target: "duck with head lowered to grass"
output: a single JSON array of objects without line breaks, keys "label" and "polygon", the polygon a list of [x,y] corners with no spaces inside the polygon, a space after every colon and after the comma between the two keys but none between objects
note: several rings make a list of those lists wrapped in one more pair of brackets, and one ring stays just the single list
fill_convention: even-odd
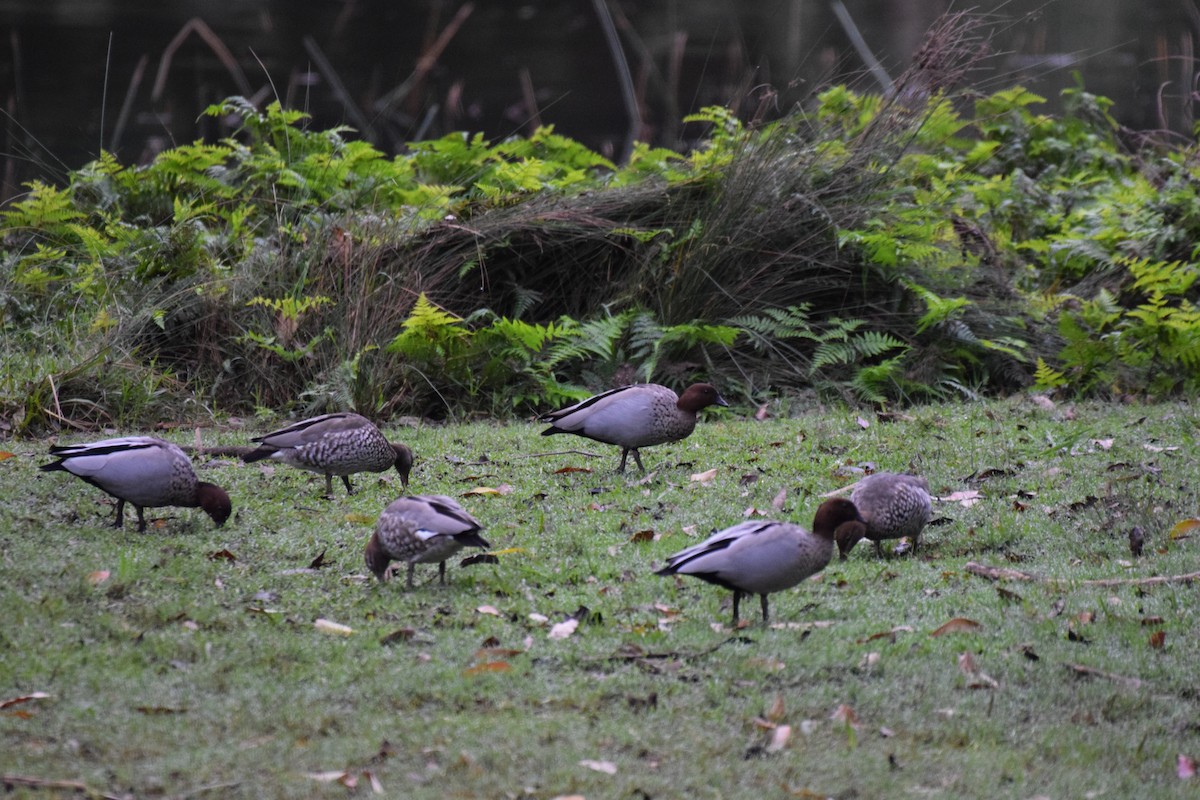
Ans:
[{"label": "duck with head lowered to grass", "polygon": [[763,622],[768,622],[768,595],[793,587],[824,569],[831,559],[835,538],[841,534],[861,534],[864,524],[854,504],[845,498],[831,498],[823,502],[816,511],[811,531],[793,523],[770,521],[750,521],[739,523],[669,557],[666,566],[655,573],[661,575],[689,575],[733,591],[733,625],[738,624],[740,599],[747,594],[760,594]]},{"label": "duck with head lowered to grass", "polygon": [[332,496],[332,476],[340,476],[349,496],[354,493],[348,476],[361,472],[381,472],[395,466],[406,489],[413,462],[413,452],[407,445],[389,442],[374,424],[357,413],[340,412],[313,417],[253,439],[260,447],[242,457],[244,462],[250,463],[269,458],[301,469],[324,474],[326,479],[326,496]]}]

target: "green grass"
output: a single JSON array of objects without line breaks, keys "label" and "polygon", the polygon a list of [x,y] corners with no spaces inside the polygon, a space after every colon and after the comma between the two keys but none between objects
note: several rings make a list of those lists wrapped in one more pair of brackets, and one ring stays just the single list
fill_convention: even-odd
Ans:
[{"label": "green grass", "polygon": [[[1192,797],[1196,787],[1176,776],[1177,754],[1200,757],[1198,586],[1190,583],[1089,585],[1088,580],[1186,574],[1200,570],[1200,540],[1168,537],[1173,524],[1198,513],[1197,410],[1187,405],[1054,408],[1013,401],[915,408],[891,423],[840,409],[763,423],[725,416],[703,423],[688,441],[643,452],[651,477],[614,475],[617,449],[565,437],[541,439],[538,426],[480,424],[391,431],[418,453],[411,489],[458,496],[475,487],[513,487],[510,493],[461,497],[500,554],[496,564],[449,565],[449,585],[437,586],[435,567],[418,566],[416,590],[368,581],[361,554],[374,516],[401,491],[396,473],[357,476],[357,495],[324,500],[322,476],[211,459],[200,472],[230,491],[236,514],[220,531],[197,509],[153,509],[149,533],[107,528],[113,509],[102,493],[62,473],[39,473],[47,442],[9,441],[0,509],[0,702],[39,691],[47,697],[0,709],[0,766],[5,775],[77,781],[108,795],[261,798],[345,796],[346,788],[305,774],[347,770],[367,796],[370,772],[389,796],[478,798],[898,797]],[[974,489],[983,495],[973,506],[940,502],[917,554],[877,559],[868,543],[799,588],[772,596],[772,625],[729,630],[730,593],[697,581],[652,575],[667,555],[756,508],[808,524],[821,494],[849,481],[837,469],[864,463],[926,474],[938,495]],[[968,561],[1032,572],[1043,580],[997,584],[965,571]],[[569,638],[552,641],[547,632],[584,605],[592,614]],[[766,716],[793,729],[785,748],[769,753]],[[999,685],[983,689],[957,665],[964,652]],[[205,445],[246,443],[250,432],[205,430]],[[1146,531],[1146,555],[1132,559],[1125,534],[1136,523]],[[955,616],[980,622],[979,631],[930,635]],[[349,637],[323,633],[313,625],[319,617],[353,627]],[[9,797],[65,796],[63,790],[17,787]],[[856,728],[831,717],[842,704],[852,709]],[[537,454],[573,447],[601,456]],[[323,551],[327,567],[301,572]],[[580,764],[611,762],[612,775]],[[1162,649],[1149,644],[1155,630],[1166,633]],[[1082,677],[1070,664],[1109,674]],[[690,479],[715,467],[711,483]],[[567,465],[594,471],[554,473]]]}]

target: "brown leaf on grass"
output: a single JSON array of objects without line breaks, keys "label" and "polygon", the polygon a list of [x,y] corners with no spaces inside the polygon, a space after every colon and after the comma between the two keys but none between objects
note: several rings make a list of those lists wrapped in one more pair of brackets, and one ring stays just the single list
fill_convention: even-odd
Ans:
[{"label": "brown leaf on grass", "polygon": [[0,709],[4,709],[16,705],[36,700],[49,698],[51,695],[44,692],[34,692],[30,694],[4,700],[0,700]]},{"label": "brown leaf on grass", "polygon": [[967,686],[972,689],[983,688],[999,688],[998,682],[980,670],[971,652],[963,652],[958,657],[957,661],[959,669],[972,681]]},{"label": "brown leaf on grass", "polygon": [[511,494],[514,490],[510,484],[502,484],[497,487],[488,487],[482,486],[471,489],[463,493],[462,496],[479,495],[491,496],[492,495],[506,495]]},{"label": "brown leaf on grass", "polygon": [[842,723],[848,727],[856,728],[860,726],[856,714],[850,706],[846,704],[839,704],[830,716],[831,721]]},{"label": "brown leaf on grass", "polygon": [[320,632],[333,635],[344,636],[349,636],[354,632],[352,628],[343,624],[322,618],[319,618],[314,621],[314,627]]},{"label": "brown leaf on grass", "polygon": [[759,478],[759,474],[754,472],[749,473],[744,473],[739,480],[739,485],[746,486],[755,483]]},{"label": "brown leaf on grass", "polygon": [[782,488],[772,500],[771,505],[777,511],[782,509],[787,499],[787,492],[786,488]]},{"label": "brown leaf on grass", "polygon": [[510,658],[517,655],[524,654],[524,650],[494,646],[486,646],[478,649],[473,655],[473,660],[476,661],[487,659]]},{"label": "brown leaf on grass", "polygon": [[223,550],[211,552],[207,556],[208,559],[214,561],[223,560],[232,562],[237,561],[237,556],[227,549],[221,549]]},{"label": "brown leaf on grass", "polygon": [[1165,646],[1165,639],[1166,635],[1165,631],[1159,630],[1154,632],[1149,636],[1148,643],[1152,649],[1162,650]]},{"label": "brown leaf on grass", "polygon": [[779,752],[785,748],[793,730],[790,725],[778,725],[771,733],[770,740],[766,747],[766,752],[771,753]]},{"label": "brown leaf on grass", "polygon": [[497,616],[501,616],[501,612],[493,606],[489,605],[481,605],[475,609],[479,613]]},{"label": "brown leaf on grass", "polygon": [[758,421],[764,421],[770,417],[769,409],[769,404],[763,403],[755,410],[754,419]]},{"label": "brown leaf on grass", "polygon": [[718,472],[718,468],[713,468],[703,472],[690,475],[690,481],[706,484],[714,480]]},{"label": "brown leaf on grass", "polygon": [[766,718],[773,722],[778,722],[783,719],[785,712],[785,706],[784,699],[782,694],[777,694],[771,706],[766,713]]},{"label": "brown leaf on grass", "polygon": [[106,570],[98,570],[90,573],[87,577],[88,582],[94,586],[98,585],[107,581],[110,576],[110,571]]},{"label": "brown leaf on grass", "polygon": [[323,549],[309,564],[308,569],[319,569],[328,565],[325,559],[326,549]]},{"label": "brown leaf on grass", "polygon": [[500,661],[490,661],[477,664],[464,670],[464,675],[469,676],[475,676],[486,673],[505,672],[510,670],[511,666],[508,662]]},{"label": "brown leaf on grass", "polygon": [[1141,625],[1146,626],[1151,626],[1162,625],[1165,621],[1163,617],[1154,615],[1143,618],[1140,622]]},{"label": "brown leaf on grass", "polygon": [[575,631],[579,625],[579,621],[573,617],[552,626],[548,634],[548,638],[556,640],[560,640],[570,637]]},{"label": "brown leaf on grass", "polygon": [[137,712],[148,715],[165,715],[182,714],[188,711],[187,707],[148,706],[144,705],[134,707]]},{"label": "brown leaf on grass", "polygon": [[377,516],[354,512],[344,514],[344,519],[351,524],[374,525],[377,520]]},{"label": "brown leaf on grass", "polygon": [[14,453],[6,451],[0,451],[0,461],[2,461],[15,457]]},{"label": "brown leaf on grass", "polygon": [[980,492],[976,490],[965,490],[955,492],[947,496],[940,498],[943,502],[953,502],[961,504],[964,508],[968,508],[981,500],[982,496]]},{"label": "brown leaf on grass", "polygon": [[641,543],[655,540],[655,534],[653,529],[647,529],[636,532],[632,535],[629,540],[632,543]]},{"label": "brown leaf on grass", "polygon": [[554,474],[586,473],[592,473],[593,469],[586,467],[565,466],[555,471]]},{"label": "brown leaf on grass", "polygon": [[587,759],[579,761],[579,765],[595,771],[604,773],[610,775],[615,775],[617,771],[616,765],[612,762]]},{"label": "brown leaf on grass", "polygon": [[405,627],[396,630],[380,638],[380,644],[386,646],[412,640],[416,634],[415,628]]},{"label": "brown leaf on grass", "polygon": [[964,632],[973,633],[982,630],[983,626],[976,621],[967,618],[957,617],[952,619],[940,626],[929,635],[936,637],[957,632]]},{"label": "brown leaf on grass", "polygon": [[1174,540],[1188,537],[1195,529],[1200,528],[1200,518],[1193,517],[1182,520],[1176,523],[1171,529],[1169,533],[1169,539]]},{"label": "brown leaf on grass", "polygon": [[1106,451],[1111,449],[1114,443],[1114,439],[1110,438],[1104,439],[1092,439],[1091,442],[1102,450]]},{"label": "brown leaf on grass", "polygon": [[1196,774],[1196,764],[1194,759],[1182,753],[1177,755],[1177,762],[1176,773],[1178,778],[1186,780],[1194,778]]}]

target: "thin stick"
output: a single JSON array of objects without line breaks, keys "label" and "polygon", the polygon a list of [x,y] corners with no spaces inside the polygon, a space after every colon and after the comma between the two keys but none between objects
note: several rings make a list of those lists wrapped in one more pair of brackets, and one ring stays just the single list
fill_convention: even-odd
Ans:
[{"label": "thin stick", "polygon": [[131,77],[114,129],[110,143],[111,152],[117,152],[132,110],[136,95],[144,76],[149,60],[147,55],[143,54],[139,59]]},{"label": "thin stick", "polygon": [[840,0],[832,0],[831,7],[856,51],[883,90],[890,93],[893,88],[893,81],[870,49],[848,11]]},{"label": "thin stick", "polygon": [[316,41],[311,35],[305,35],[302,41],[306,51],[328,83],[333,92],[339,99],[354,124],[368,141],[374,143],[378,143],[378,137],[371,123],[361,111]]},{"label": "thin stick", "polygon": [[403,102],[417,83],[433,68],[441,54],[462,25],[474,10],[474,3],[469,2],[461,6],[455,16],[447,25],[435,41],[419,58],[413,71],[400,86],[392,90],[376,101],[374,107],[377,112],[384,113]]},{"label": "thin stick", "polygon": [[1188,583],[1200,581],[1200,572],[1169,576],[1156,576],[1144,578],[1120,578],[1098,579],[1074,581],[1066,578],[1046,578],[1010,568],[992,567],[969,561],[965,567],[966,572],[991,580],[1010,580],[1053,583],[1068,582],[1083,586],[1097,586],[1101,587],[1118,586],[1142,586],[1175,583]]},{"label": "thin stick", "polygon": [[94,790],[83,782],[67,780],[56,780],[17,775],[4,774],[0,779],[0,784],[18,786],[26,786],[34,788],[62,789],[81,794],[91,798],[100,798],[104,800],[123,800],[120,796],[112,795]]},{"label": "thin stick", "polygon": [[190,34],[194,32],[204,41],[225,67],[237,85],[241,94],[248,97],[251,93],[251,88],[244,74],[233,55],[223,42],[201,18],[193,18],[187,21],[165,49],[160,63],[152,93],[152,99],[156,102],[161,98],[174,55]]},{"label": "thin stick", "polygon": [[110,30],[106,55],[105,69],[103,82],[101,108],[99,131],[99,149],[98,153],[104,151],[104,128],[106,113],[108,84],[111,67],[111,51],[113,39],[113,34]]},{"label": "thin stick", "polygon": [[593,0],[593,4],[600,21],[618,76],[622,96],[629,120],[629,125],[624,150],[618,162],[623,163],[628,160],[642,125],[642,121],[631,74],[610,10],[605,0]]},{"label": "thin stick", "polygon": [[513,458],[537,458],[561,455],[576,454],[588,457],[597,458],[604,455],[580,450],[565,450],[559,451],[544,452],[529,454],[521,454],[513,456]]},{"label": "thin stick", "polygon": [[1080,677],[1097,677],[1119,683],[1123,683],[1136,689],[1144,684],[1141,679],[1105,672],[1085,665],[1068,663],[1063,665]]},{"label": "thin stick", "polygon": [[524,66],[520,70],[519,75],[523,99],[526,108],[527,118],[531,133],[541,127],[540,115],[537,106],[536,96],[529,68]]}]

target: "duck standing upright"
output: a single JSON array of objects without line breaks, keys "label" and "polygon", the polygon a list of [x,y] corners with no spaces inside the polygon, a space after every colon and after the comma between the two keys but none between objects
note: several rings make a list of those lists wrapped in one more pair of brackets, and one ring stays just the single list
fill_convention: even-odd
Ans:
[{"label": "duck standing upright", "polygon": [[699,410],[713,405],[728,406],[717,390],[707,382],[690,385],[680,396],[667,387],[655,384],[632,384],[604,392],[562,409],[541,415],[537,419],[552,423],[551,427],[542,431],[543,436],[567,433],[622,447],[621,460],[617,472],[624,472],[628,455],[632,455],[639,469],[645,471],[639,453],[640,448],[681,440],[690,435],[695,427]]},{"label": "duck standing upright", "polygon": [[853,503],[845,498],[833,498],[823,502],[816,511],[811,532],[796,524],[771,521],[749,521],[738,524],[717,533],[704,541],[670,556],[665,567],[657,571],[658,575],[689,575],[733,591],[733,625],[738,624],[740,599],[747,594],[760,594],[763,623],[768,622],[768,594],[791,588],[825,568],[832,556],[835,538],[841,533],[861,532],[864,523]]},{"label": "duck standing upright", "polygon": [[167,441],[153,437],[136,436],[116,438],[81,444],[51,447],[49,454],[59,460],[39,467],[44,471],[67,471],[117,499],[116,514],[113,527],[120,528],[123,524],[125,503],[129,502],[136,510],[139,533],[146,530],[143,508],[168,506],[201,507],[220,528],[231,514],[231,502],[227,493],[218,485],[198,480],[190,460],[181,448]]},{"label": "duck standing upright", "polygon": [[348,476],[360,472],[381,472],[394,466],[401,477],[402,484],[406,489],[414,457],[411,449],[403,444],[389,442],[375,425],[359,414],[342,412],[313,417],[251,440],[260,444],[257,449],[243,457],[243,462],[250,463],[269,458],[309,471],[323,473],[326,478],[326,494],[332,496],[332,475],[340,476],[349,495],[354,493]]},{"label": "duck standing upright", "polygon": [[379,581],[384,581],[389,563],[394,560],[407,563],[407,588],[412,588],[415,563],[437,563],[439,567],[439,583],[445,583],[445,561],[467,546],[486,548],[491,545],[479,534],[483,526],[455,500],[445,495],[418,495],[397,499],[382,512],[364,552],[366,565]]},{"label": "duck standing upright", "polygon": [[877,555],[882,553],[881,540],[911,537],[914,553],[918,546],[920,534],[932,515],[932,503],[927,479],[922,476],[879,471],[860,480],[852,488],[850,499],[858,509],[866,525],[861,537],[849,531],[840,536],[837,541],[840,557],[844,559],[860,538],[865,538],[874,542]]}]

